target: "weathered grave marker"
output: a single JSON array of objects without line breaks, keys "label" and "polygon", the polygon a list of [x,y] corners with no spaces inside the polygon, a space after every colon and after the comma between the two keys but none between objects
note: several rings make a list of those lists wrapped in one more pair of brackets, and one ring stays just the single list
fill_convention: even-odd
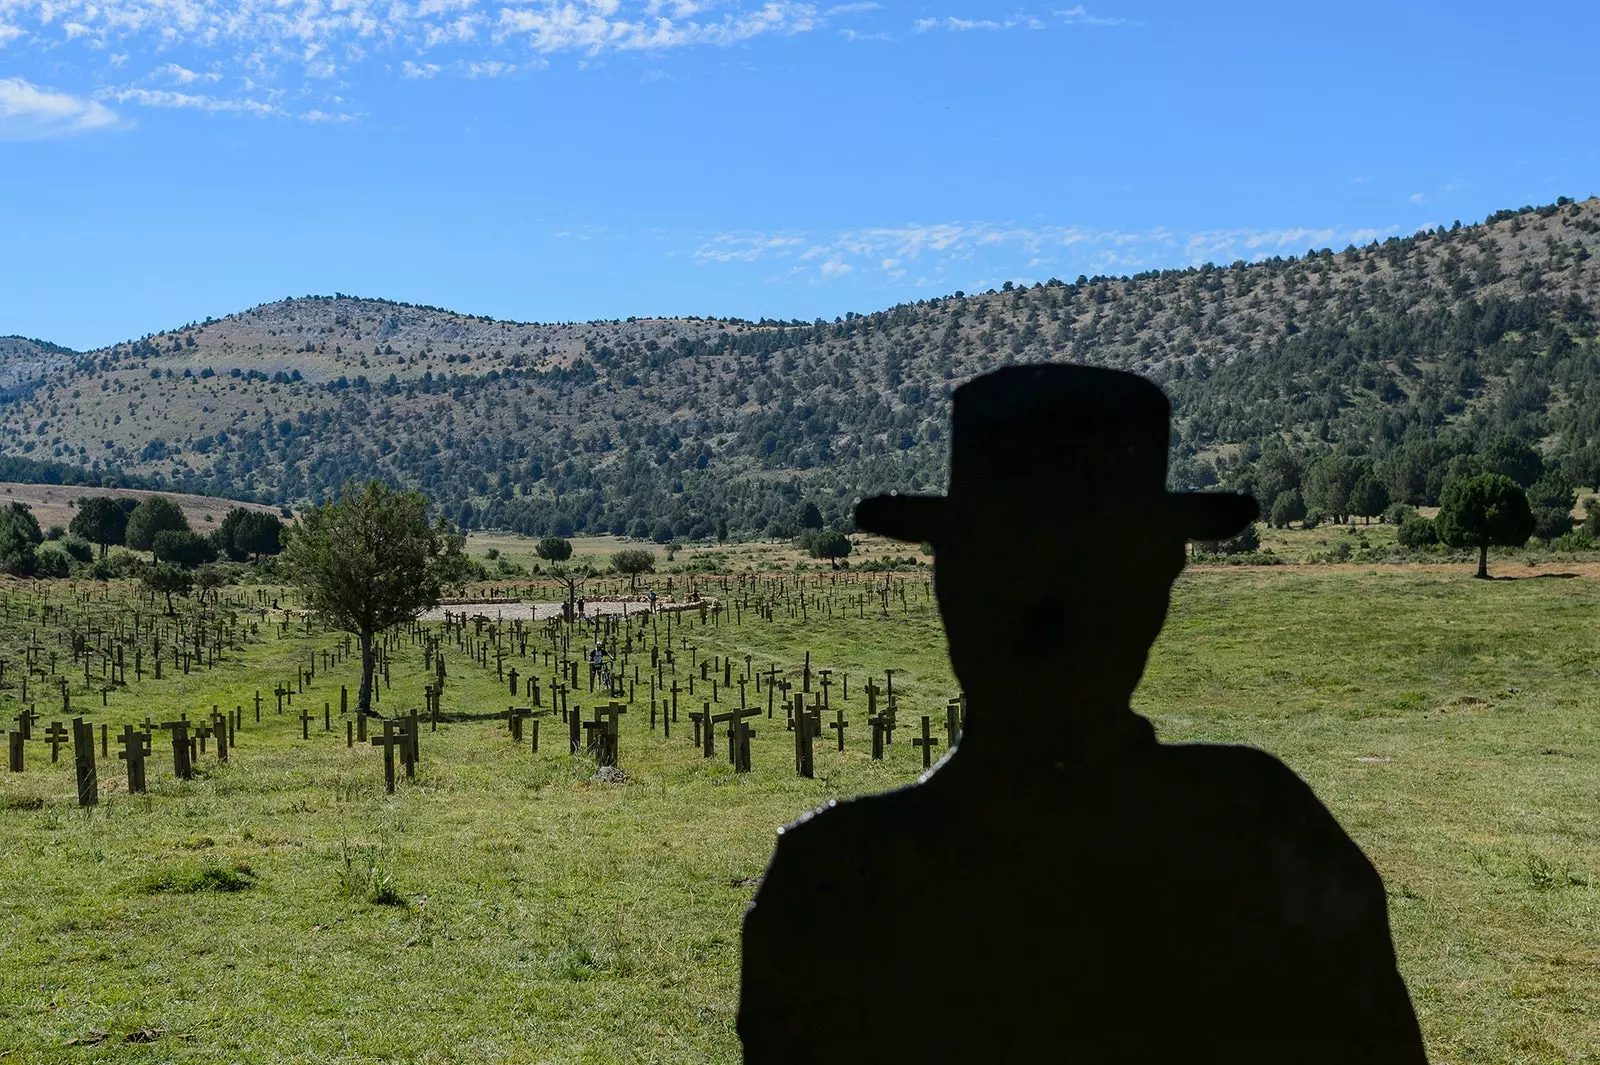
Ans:
[{"label": "weathered grave marker", "polygon": [[74,743],[75,769],[79,804],[84,807],[98,805],[98,793],[94,745],[93,725],[80,718],[74,719],[72,728]]},{"label": "weathered grave marker", "polygon": [[931,760],[932,748],[938,745],[940,741],[930,736],[930,726],[931,720],[929,715],[921,715],[921,736],[912,740],[913,745],[921,748],[923,765],[925,769],[931,767]]},{"label": "weathered grave marker", "polygon": [[52,765],[58,762],[59,748],[65,743],[69,734],[65,725],[59,721],[52,721],[45,731],[45,740],[50,745]]},{"label": "weathered grave marker", "polygon": [[119,739],[122,749],[117,757],[127,763],[127,778],[128,790],[130,794],[142,793],[146,790],[145,759],[151,752],[152,736],[150,732],[138,730],[132,725],[125,725]]}]

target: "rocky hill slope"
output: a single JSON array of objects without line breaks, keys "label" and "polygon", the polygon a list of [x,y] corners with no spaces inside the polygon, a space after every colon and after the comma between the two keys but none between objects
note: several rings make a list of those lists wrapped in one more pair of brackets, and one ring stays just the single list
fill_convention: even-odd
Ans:
[{"label": "rocky hill slope", "polygon": [[783,530],[804,499],[842,520],[853,497],[881,488],[930,489],[942,484],[949,389],[967,377],[1014,361],[1071,360],[1131,368],[1164,384],[1178,411],[1172,476],[1179,484],[1248,479],[1250,460],[1272,440],[1308,451],[1338,447],[1379,458],[1409,440],[1439,439],[1466,450],[1507,431],[1527,438],[1581,477],[1600,470],[1600,200],[1500,212],[1484,223],[1298,257],[951,296],[827,322],[648,320],[534,325],[342,295],[290,299],[84,354],[13,338],[0,341],[0,455],[50,460],[197,492],[289,504],[320,498],[351,477],[379,476],[424,489],[464,523],[532,531],[653,532],[704,537],[725,517],[735,536]]}]

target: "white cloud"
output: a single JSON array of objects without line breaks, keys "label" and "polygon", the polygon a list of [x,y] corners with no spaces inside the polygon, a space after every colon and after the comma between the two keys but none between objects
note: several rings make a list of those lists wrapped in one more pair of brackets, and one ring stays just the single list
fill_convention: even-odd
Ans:
[{"label": "white cloud", "polygon": [[[1010,30],[1017,29],[1041,30],[1046,28],[1046,23],[1034,15],[1019,13],[1003,18],[965,18],[957,16],[927,17],[912,22],[913,33],[924,33],[935,30],[944,30],[953,32]],[[1092,15],[1080,4],[1070,9],[1056,10],[1052,13],[1070,25],[1109,26],[1124,24],[1128,21],[1120,18],[1105,18]]]},{"label": "white cloud", "polygon": [[[384,68],[412,79],[446,72],[464,77],[486,77],[542,65],[539,57],[555,53],[595,54],[731,46],[758,39],[802,35],[824,27],[847,29],[851,20],[879,9],[877,2],[842,2],[823,7],[808,0],[0,0],[0,47],[9,39],[32,34],[42,49],[57,48],[57,69],[78,72],[84,85],[131,58],[148,60],[155,76],[178,88],[220,79],[248,77],[262,85],[284,85],[310,78],[355,80],[351,68],[379,55]],[[183,58],[197,49],[208,58],[204,68]]]},{"label": "white cloud", "polygon": [[177,84],[186,85],[202,79],[211,83],[220,80],[221,75],[214,72],[210,72],[202,74],[170,62],[164,66],[158,68],[152,72],[152,76],[161,76],[169,79]]},{"label": "white cloud", "polygon": [[[1156,268],[1304,254],[1308,249],[1363,244],[1400,231],[1398,226],[1355,228],[1296,226],[1292,227],[1223,229],[1178,233],[1160,225],[1143,231],[1102,230],[1073,225],[961,221],[861,228],[829,234],[734,232],[704,238],[690,255],[703,266],[772,263],[765,275],[769,283],[794,282],[817,284],[850,276],[881,287],[911,283],[916,289],[973,287],[973,277],[1032,282],[1052,271],[1065,278],[1081,273],[1121,274]],[[1037,278],[1019,275],[1038,271]]]},{"label": "white cloud", "polygon": [[1083,5],[1079,4],[1070,9],[1060,10],[1055,10],[1053,14],[1071,24],[1078,24],[1094,26],[1111,26],[1128,24],[1128,19],[1101,17],[1090,14]]},{"label": "white cloud", "polygon": [[1416,204],[1420,204],[1426,201],[1427,198],[1425,194],[1421,192],[1417,192],[1408,197],[1408,202]]},{"label": "white cloud", "polygon": [[152,90],[141,88],[126,88],[108,92],[106,96],[120,103],[132,102],[143,106],[172,109],[190,109],[213,113],[226,112],[263,116],[271,114],[281,113],[281,108],[273,104],[249,98],[230,98],[196,95],[164,90]]},{"label": "white cloud", "polygon": [[21,78],[2,78],[0,82],[0,140],[31,140],[65,136],[114,127],[118,121],[116,113],[97,101],[43,89]]}]

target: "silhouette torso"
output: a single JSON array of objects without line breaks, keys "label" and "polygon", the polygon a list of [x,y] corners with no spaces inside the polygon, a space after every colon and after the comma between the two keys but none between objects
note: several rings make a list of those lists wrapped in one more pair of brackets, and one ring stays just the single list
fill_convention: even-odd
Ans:
[{"label": "silhouette torso", "polygon": [[740,1029],[748,1061],[1420,1062],[1425,1060],[1408,996],[1395,968],[1382,885],[1374,869],[1307,787],[1275,758],[1247,747],[1159,745],[1145,720],[1128,714],[1115,744],[1095,758],[983,780],[956,755],[922,784],[825,808],[785,830],[746,923]]}]

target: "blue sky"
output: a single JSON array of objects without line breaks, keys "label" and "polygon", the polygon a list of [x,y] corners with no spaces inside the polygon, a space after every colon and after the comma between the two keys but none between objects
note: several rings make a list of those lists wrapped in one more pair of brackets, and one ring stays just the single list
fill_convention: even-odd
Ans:
[{"label": "blue sky", "polygon": [[530,321],[693,313],[811,319],[1001,283],[1300,253],[1600,190],[1598,4],[1194,3],[1130,0],[1003,5],[965,0],[816,3],[731,0],[0,0],[0,330],[87,348],[293,294],[347,291]]}]

